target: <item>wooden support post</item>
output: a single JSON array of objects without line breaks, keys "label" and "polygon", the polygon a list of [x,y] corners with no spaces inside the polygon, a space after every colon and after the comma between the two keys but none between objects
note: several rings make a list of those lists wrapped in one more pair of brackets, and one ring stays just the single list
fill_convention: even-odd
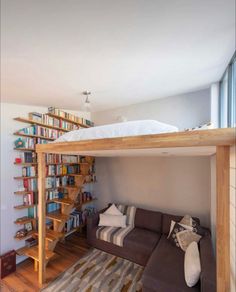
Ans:
[{"label": "wooden support post", "polygon": [[45,217],[46,219],[46,215],[45,188],[45,183],[46,169],[45,154],[43,153],[38,153],[38,207],[38,237],[39,247],[38,251],[39,263],[38,267],[39,271],[39,284],[41,285],[45,282],[46,272],[46,267],[45,248],[45,230],[46,226],[45,224],[46,222]]},{"label": "wooden support post", "polygon": [[229,166],[229,153],[230,149],[229,146],[217,146],[216,157],[216,167],[217,201],[217,216],[216,223],[216,251],[217,273],[217,292],[230,292],[230,245],[229,222]]}]

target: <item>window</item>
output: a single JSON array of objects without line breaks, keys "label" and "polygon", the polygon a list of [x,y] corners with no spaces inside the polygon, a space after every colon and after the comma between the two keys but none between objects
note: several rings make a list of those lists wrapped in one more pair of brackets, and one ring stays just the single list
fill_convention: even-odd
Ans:
[{"label": "window", "polygon": [[220,82],[219,113],[220,128],[232,127],[236,127],[236,53],[235,53],[222,78]]}]

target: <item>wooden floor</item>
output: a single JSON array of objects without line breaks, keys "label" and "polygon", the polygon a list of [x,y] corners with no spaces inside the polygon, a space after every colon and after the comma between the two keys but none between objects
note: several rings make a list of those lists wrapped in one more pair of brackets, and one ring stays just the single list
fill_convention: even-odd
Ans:
[{"label": "wooden floor", "polygon": [[[46,285],[54,279],[84,255],[88,251],[89,247],[86,241],[85,236],[77,233],[72,235],[68,236],[64,243],[58,243],[56,247],[55,251],[57,255],[51,260],[47,266],[47,281]],[[28,259],[18,265],[17,266],[16,272],[4,278],[1,282],[0,291],[3,292],[35,292],[40,291],[37,281],[37,272],[34,272],[33,260]]]}]

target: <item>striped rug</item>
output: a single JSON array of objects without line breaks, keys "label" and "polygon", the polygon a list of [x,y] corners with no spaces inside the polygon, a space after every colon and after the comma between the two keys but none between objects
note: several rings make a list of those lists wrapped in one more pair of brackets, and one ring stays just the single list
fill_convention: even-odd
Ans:
[{"label": "striped rug", "polygon": [[40,291],[47,292],[73,292],[77,291],[90,292],[131,292],[142,291],[142,287],[141,278],[143,270],[143,267],[139,265],[96,249],[94,249],[86,255],[60,276],[47,287]]}]

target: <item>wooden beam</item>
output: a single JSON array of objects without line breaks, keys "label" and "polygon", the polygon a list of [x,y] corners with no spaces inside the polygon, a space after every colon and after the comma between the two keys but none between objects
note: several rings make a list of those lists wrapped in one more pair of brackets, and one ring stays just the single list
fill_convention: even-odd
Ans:
[{"label": "wooden beam", "polygon": [[38,248],[39,256],[38,254],[39,260],[38,270],[39,272],[39,284],[41,285],[45,282],[46,272],[45,246],[45,239],[46,217],[46,212],[45,191],[45,187],[46,167],[45,154],[43,153],[39,153],[38,156],[38,220],[38,240],[39,250]]},{"label": "wooden beam", "polygon": [[229,213],[229,174],[230,166],[229,161],[230,146],[218,146],[216,154],[216,173],[217,195],[217,203],[216,210],[217,208],[216,229],[216,252],[217,274],[217,292],[230,292],[230,244],[229,221],[230,220]]},{"label": "wooden beam", "polygon": [[226,129],[219,129],[195,131],[191,131],[183,132],[149,135],[135,136],[89,140],[70,142],[66,142],[43,144],[36,144],[36,152],[65,154],[70,153],[75,154],[82,151],[111,150],[134,149],[168,148],[179,147],[211,146],[223,145],[221,146],[232,145],[235,143],[235,128],[228,128]]}]

